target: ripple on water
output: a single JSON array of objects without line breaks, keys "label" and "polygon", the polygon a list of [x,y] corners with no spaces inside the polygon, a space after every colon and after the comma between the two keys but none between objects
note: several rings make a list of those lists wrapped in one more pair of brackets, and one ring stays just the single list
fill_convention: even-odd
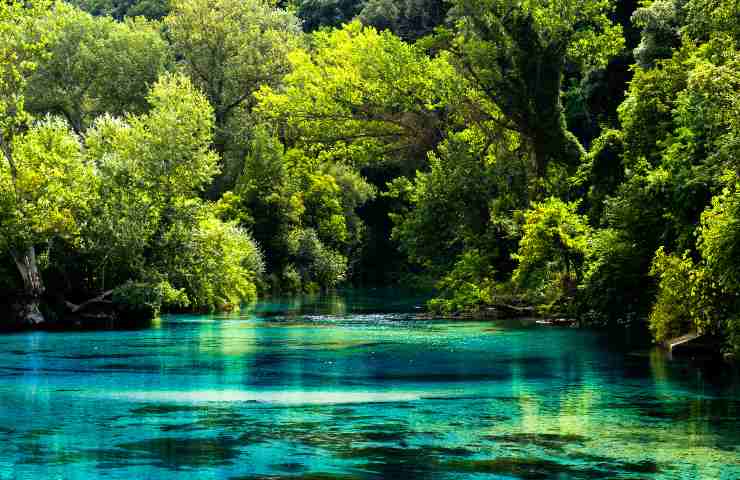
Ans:
[{"label": "ripple on water", "polygon": [[181,438],[163,437],[118,444],[117,448],[135,455],[140,458],[146,458],[151,460],[154,466],[178,469],[185,467],[209,467],[229,465],[240,455],[238,448],[238,441],[229,437],[203,438]]},{"label": "ripple on water", "polygon": [[343,391],[257,391],[235,390],[189,390],[185,391],[122,391],[107,393],[105,397],[123,400],[146,402],[157,402],[180,403],[184,404],[216,402],[247,402],[286,405],[327,405],[389,403],[405,401],[414,401],[422,399],[422,393],[412,392]]}]

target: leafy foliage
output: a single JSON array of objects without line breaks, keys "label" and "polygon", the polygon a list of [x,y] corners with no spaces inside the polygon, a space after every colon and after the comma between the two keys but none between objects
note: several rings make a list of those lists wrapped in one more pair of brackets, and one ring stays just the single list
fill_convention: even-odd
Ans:
[{"label": "leafy foliage", "polygon": [[364,228],[355,211],[374,195],[374,190],[360,176],[343,165],[321,164],[305,156],[298,150],[284,151],[282,144],[265,129],[257,130],[242,174],[237,185],[237,194],[243,211],[247,212],[250,226],[257,240],[266,250],[270,271],[281,273],[274,283],[295,290],[333,287],[345,278],[349,260],[360,246]]},{"label": "leafy foliage", "polygon": [[450,272],[441,279],[436,285],[439,292],[438,296],[429,302],[430,309],[444,313],[455,313],[463,311],[479,309],[494,302],[496,290],[495,274],[487,257],[481,254],[476,250],[465,250]]},{"label": "leafy foliage", "polygon": [[470,130],[450,137],[440,146],[438,154],[430,154],[430,172],[417,173],[414,183],[403,177],[392,183],[389,194],[409,203],[408,210],[401,214],[395,214],[393,236],[411,260],[431,270],[450,268],[460,254],[467,250],[486,251],[490,262],[504,263],[499,267],[504,270],[510,253],[511,243],[507,241],[508,231],[505,224],[499,221],[524,204],[521,191],[526,191],[526,181],[522,165],[511,161],[512,150],[516,144],[515,138],[503,138],[498,150],[486,146],[486,138],[480,131]]},{"label": "leafy foliage", "polygon": [[341,27],[343,24],[351,22],[354,17],[362,10],[365,0],[299,0],[297,3],[297,9],[296,13],[303,23],[303,27],[308,33],[317,30],[322,27]]},{"label": "leafy foliage", "polygon": [[84,162],[80,141],[61,120],[51,118],[36,125],[26,132],[15,137],[12,144],[13,166],[6,162],[0,163],[0,249],[22,250],[37,244],[48,242],[57,237],[73,242],[88,214],[87,210],[94,199],[95,181],[91,164]]},{"label": "leafy foliage", "polygon": [[717,308],[719,291],[714,287],[710,272],[698,266],[686,254],[682,258],[666,254],[661,247],[656,253],[651,273],[659,277],[659,293],[650,315],[650,326],[657,341],[666,340],[692,330],[701,333],[708,333],[716,329],[718,319],[725,317],[726,313]]},{"label": "leafy foliage", "polygon": [[708,268],[714,276],[714,280],[725,290],[735,292],[740,291],[740,271],[738,263],[740,259],[740,201],[740,195],[736,184],[731,189],[727,189],[720,195],[713,198],[712,206],[703,213],[701,227],[699,231],[699,250]]},{"label": "leafy foliage", "polygon": [[654,298],[656,288],[653,281],[646,276],[651,261],[650,250],[643,250],[641,245],[634,242],[629,233],[616,228],[603,228],[594,231],[587,244],[582,280],[578,286],[574,308],[584,324],[599,326],[628,325],[640,325]]},{"label": "leafy foliage", "polygon": [[46,55],[40,62],[29,82],[27,94],[27,108],[34,113],[50,112],[65,117],[78,134],[90,126],[95,118],[105,113],[116,115],[141,112],[147,107],[146,94],[169,63],[169,48],[159,34],[159,28],[157,24],[138,19],[120,23],[105,17],[97,18],[59,2],[54,8],[54,15],[42,25],[47,38]]},{"label": "leafy foliage", "polygon": [[355,22],[340,30],[316,32],[312,40],[312,51],[295,51],[289,56],[293,70],[284,78],[285,88],[279,90],[265,88],[258,95],[260,112],[285,124],[290,140],[313,155],[329,161],[337,160],[355,166],[401,159],[415,160],[414,168],[440,139],[439,134],[446,108],[455,94],[454,71],[445,58],[430,59],[421,50],[402,41],[389,32],[379,32]]},{"label": "leafy foliage", "polygon": [[452,16],[457,19],[457,31],[451,42],[463,72],[505,115],[507,127],[520,133],[528,140],[533,153],[535,174],[541,178],[546,176],[549,162],[556,162],[574,167],[579,163],[584,153],[580,143],[566,128],[561,98],[563,72],[569,63],[580,69],[604,65],[608,57],[619,52],[623,46],[621,26],[613,24],[609,17],[611,3],[604,0],[566,0],[554,2],[536,0],[523,2],[508,0],[458,0],[453,3]]},{"label": "leafy foliage", "polygon": [[120,21],[126,18],[141,16],[150,19],[160,19],[168,13],[169,9],[169,4],[168,0],[69,0],[69,3],[76,6],[85,11],[97,16],[110,16]]},{"label": "leafy foliage", "polygon": [[232,187],[241,169],[241,162],[246,149],[240,140],[245,120],[254,104],[253,93],[263,86],[276,86],[289,69],[288,53],[298,45],[299,26],[295,17],[289,12],[272,7],[270,3],[264,0],[174,0],[170,13],[164,21],[176,55],[181,59],[180,66],[189,76],[194,85],[204,92],[214,110],[215,129],[214,148],[222,157],[224,179],[216,186],[217,194]]},{"label": "leafy foliage", "polygon": [[432,33],[436,27],[441,26],[445,21],[449,6],[445,0],[368,0],[359,15],[363,24],[373,26],[379,29],[388,29],[407,41],[413,41]]},{"label": "leafy foliage", "polygon": [[659,59],[666,59],[672,57],[672,49],[680,46],[681,7],[680,2],[673,0],[656,0],[636,10],[632,17],[633,24],[642,28],[642,35],[641,42],[635,50],[634,55],[640,66],[646,68],[654,66],[655,61]]},{"label": "leafy foliage", "polygon": [[303,29],[308,32],[313,32],[322,28],[331,27],[340,28],[344,25],[358,19],[365,25],[374,27],[380,30],[389,30],[404,40],[413,41],[433,32],[434,28],[444,23],[449,6],[443,0],[296,0],[297,7],[296,13],[303,22]]},{"label": "leafy foliage", "polygon": [[0,3],[0,248],[10,254],[0,261],[0,287],[23,288],[25,320],[39,322],[42,302],[68,307],[103,295],[124,310],[148,312],[236,308],[270,287],[299,292],[326,289],[363,278],[373,268],[385,277],[436,280],[438,296],[429,306],[448,313],[527,302],[545,315],[568,314],[593,325],[646,323],[658,341],[693,330],[720,336],[727,350],[740,350],[739,212],[740,130],[740,25],[736,0],[667,0],[615,2],[604,0],[399,0],[216,0],[134,1],[80,0],[71,4],[38,0]]},{"label": "leafy foliage", "polygon": [[150,111],[140,116],[129,116],[123,121],[109,117],[98,121],[87,137],[87,154],[97,162],[102,176],[101,201],[96,206],[100,213],[90,225],[84,254],[96,259],[95,281],[106,282],[105,271],[110,268],[118,278],[108,278],[108,282],[119,283],[126,278],[160,278],[176,289],[184,291],[189,306],[199,309],[238,307],[241,302],[253,300],[256,294],[255,283],[263,268],[260,253],[248,234],[234,225],[224,223],[216,218],[209,207],[196,197],[209,183],[217,171],[217,157],[210,149],[213,127],[213,112],[205,96],[194,89],[187,77],[167,75],[161,78],[149,94]]},{"label": "leafy foliage", "polygon": [[257,293],[255,283],[263,272],[263,264],[261,252],[246,231],[236,225],[225,223],[204,212],[198,219],[194,229],[190,235],[173,228],[167,234],[165,255],[161,262],[168,279],[173,285],[181,287],[187,296],[189,305],[199,310],[227,310],[238,309],[242,303],[255,301]]},{"label": "leafy foliage", "polygon": [[26,6],[24,2],[14,0],[0,4],[0,144],[5,161],[12,163],[11,143],[14,135],[31,119],[25,107],[24,92],[30,77],[37,67],[47,40],[40,23],[48,16],[49,2],[39,1]]},{"label": "leafy foliage", "polygon": [[576,212],[577,203],[568,204],[556,198],[550,198],[543,202],[533,204],[530,210],[524,212],[521,238],[517,252],[512,256],[519,263],[512,276],[512,280],[515,286],[528,290],[535,297],[541,297],[537,301],[548,307],[557,302],[563,301],[563,297],[573,296],[577,285],[581,279],[584,261],[591,232],[586,219]]}]

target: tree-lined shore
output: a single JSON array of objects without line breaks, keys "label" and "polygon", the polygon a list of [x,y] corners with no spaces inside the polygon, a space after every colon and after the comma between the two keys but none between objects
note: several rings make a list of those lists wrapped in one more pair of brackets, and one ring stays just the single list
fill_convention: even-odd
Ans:
[{"label": "tree-lined shore", "polygon": [[734,0],[654,0],[618,2],[605,0],[323,0],[15,1],[0,4],[0,284],[9,325],[36,325],[110,317],[148,318],[161,312],[230,310],[272,292],[319,291],[347,284],[418,285],[436,289],[429,309],[444,314],[479,311],[502,304],[598,326],[646,323],[658,342],[690,332],[715,336],[727,353],[740,350],[740,196],[738,186],[740,131],[740,10]]}]

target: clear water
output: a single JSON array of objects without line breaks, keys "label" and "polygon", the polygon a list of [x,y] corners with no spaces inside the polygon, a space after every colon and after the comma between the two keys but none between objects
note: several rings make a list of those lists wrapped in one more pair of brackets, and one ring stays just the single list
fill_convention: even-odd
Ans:
[{"label": "clear water", "polygon": [[490,322],[413,321],[408,314],[420,300],[380,291],[261,304],[254,312],[231,316],[171,316],[141,331],[7,335],[0,337],[0,478],[5,479],[351,479],[475,479],[479,478],[572,479],[740,479],[740,388],[735,374],[721,371],[715,378],[651,349],[628,347],[612,334],[542,327],[528,321]]}]

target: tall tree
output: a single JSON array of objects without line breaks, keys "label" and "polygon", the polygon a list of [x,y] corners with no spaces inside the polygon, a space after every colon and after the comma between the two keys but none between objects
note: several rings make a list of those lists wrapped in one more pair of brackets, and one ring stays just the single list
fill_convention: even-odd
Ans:
[{"label": "tall tree", "polygon": [[[26,128],[31,116],[25,111],[25,99],[23,94],[28,78],[32,73],[44,44],[43,36],[38,27],[38,22],[46,13],[51,4],[45,1],[28,4],[17,0],[0,3],[0,149],[2,157],[0,167],[4,173],[4,178],[1,192],[4,198],[2,214],[6,223],[9,218],[15,217],[23,224],[29,221],[15,207],[23,202],[22,191],[18,185],[20,172],[14,149],[14,138]],[[25,244],[11,245],[7,237],[3,234],[4,249],[9,250],[21,275],[28,300],[21,315],[23,321],[34,323],[43,322],[43,317],[39,310],[39,302],[44,289],[42,280],[38,270],[34,243],[20,242]]]},{"label": "tall tree", "polygon": [[122,115],[126,113],[139,113],[146,108],[146,93],[167,66],[169,55],[168,46],[159,33],[159,26],[155,23],[140,19],[118,22],[108,17],[93,17],[89,14],[65,4],[56,4],[53,17],[43,24],[48,40],[47,48],[48,54],[40,62],[29,83],[27,94],[28,109],[36,113],[50,112],[65,116],[77,133],[83,132],[95,118],[103,113]]},{"label": "tall tree", "polygon": [[561,100],[563,73],[568,65],[581,70],[604,65],[610,56],[619,52],[624,44],[621,27],[612,23],[609,15],[613,7],[608,0],[454,0],[451,15],[456,20],[457,34],[450,45],[466,75],[507,116],[507,127],[518,132],[528,141],[536,175],[541,178],[546,175],[548,164],[553,161],[572,166],[577,166],[585,152],[574,135],[567,130]]},{"label": "tall tree", "polygon": [[356,21],[339,30],[316,32],[313,37],[314,48],[310,51],[298,50],[290,57],[293,71],[285,77],[285,87],[279,90],[266,88],[258,93],[259,111],[285,125],[289,140],[322,158],[332,158],[360,167],[375,163],[399,161],[407,163],[407,170],[412,172],[426,161],[426,155],[444,136],[445,123],[451,115],[449,105],[465,93],[465,84],[457,79],[453,66],[443,57],[431,59],[420,48],[407,44],[390,32],[379,32]]},{"label": "tall tree", "polygon": [[147,98],[150,108],[145,114],[118,119],[108,116],[99,119],[87,133],[85,155],[97,164],[100,179],[99,200],[93,205],[91,217],[85,226],[80,250],[89,267],[85,275],[89,288],[98,291],[114,288],[133,302],[142,291],[148,296],[157,291],[178,292],[177,300],[197,309],[237,307],[241,301],[252,300],[255,294],[254,282],[262,267],[261,255],[247,231],[217,219],[209,205],[198,198],[217,172],[217,155],[211,149],[213,129],[213,110],[205,96],[183,75],[163,75],[152,88]]},{"label": "tall tree", "polygon": [[195,90],[187,77],[167,75],[161,78],[153,87],[148,99],[151,109],[148,113],[123,120],[107,117],[100,118],[86,138],[86,155],[97,164],[101,175],[101,201],[95,205],[96,213],[88,224],[85,247],[89,254],[99,259],[97,277],[104,277],[107,263],[120,259],[119,268],[124,276],[131,273],[132,268],[121,268],[123,262],[134,262],[144,256],[152,238],[163,234],[171,225],[172,221],[188,208],[180,209],[189,199],[200,193],[218,171],[216,155],[208,148],[212,138],[212,110],[204,96]]},{"label": "tall tree", "polygon": [[95,180],[91,166],[84,162],[78,138],[70,132],[64,121],[51,119],[34,126],[28,131],[15,136],[12,143],[12,162],[3,162],[0,166],[0,248],[10,253],[22,278],[25,291],[24,307],[19,316],[24,323],[31,324],[43,323],[44,319],[39,308],[44,289],[44,285],[36,252],[36,246],[48,248],[54,239],[59,238],[74,242],[86,210],[94,194]]},{"label": "tall tree", "polygon": [[[241,112],[249,112],[254,104],[253,93],[263,85],[276,86],[289,70],[288,53],[298,45],[300,29],[298,21],[292,13],[272,7],[270,3],[264,0],[173,0],[172,10],[165,20],[176,54],[182,59],[182,66],[197,87],[203,91],[213,107],[216,127],[214,145],[216,151],[222,155],[227,164],[223,170],[227,177],[225,186],[229,187],[240,170],[244,152],[240,139],[233,134],[240,130],[229,123]],[[229,165],[231,159],[235,165]]]}]

